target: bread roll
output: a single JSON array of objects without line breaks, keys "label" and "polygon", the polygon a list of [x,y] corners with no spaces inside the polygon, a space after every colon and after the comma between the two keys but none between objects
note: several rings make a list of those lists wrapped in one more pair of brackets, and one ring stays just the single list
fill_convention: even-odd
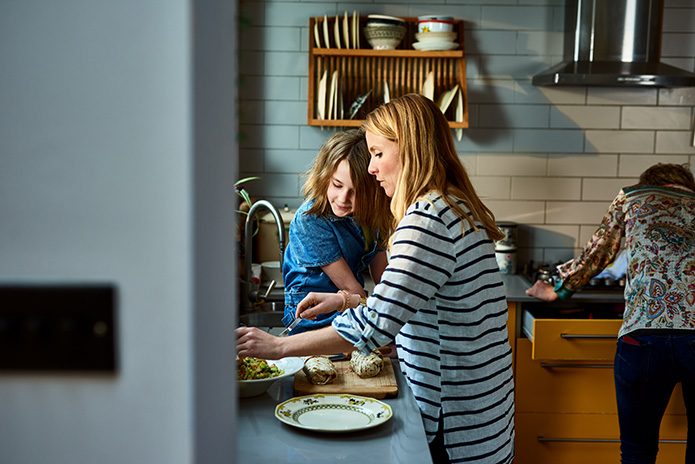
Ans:
[{"label": "bread roll", "polygon": [[379,351],[375,350],[367,356],[363,355],[359,350],[352,351],[350,364],[354,372],[360,377],[365,378],[373,377],[379,374],[383,366],[383,360]]},{"label": "bread roll", "polygon": [[309,382],[318,385],[324,385],[333,382],[337,377],[337,372],[333,363],[327,356],[311,356],[305,360],[303,370]]}]

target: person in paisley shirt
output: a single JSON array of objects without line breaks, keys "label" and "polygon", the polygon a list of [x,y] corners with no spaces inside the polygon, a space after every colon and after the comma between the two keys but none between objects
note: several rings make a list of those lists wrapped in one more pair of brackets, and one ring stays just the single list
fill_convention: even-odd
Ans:
[{"label": "person in paisley shirt", "polygon": [[597,230],[579,256],[558,267],[560,282],[554,287],[538,280],[526,293],[547,302],[568,298],[613,261],[621,248],[621,240],[625,239],[627,262],[625,297],[626,303],[614,363],[615,384],[621,440],[621,463],[654,463],[657,455],[660,423],[676,383],[681,383],[688,421],[688,441],[686,463],[695,463],[695,423],[690,420],[695,417],[695,182],[687,165],[658,163],[640,175],[639,184],[622,189],[614,199]]}]

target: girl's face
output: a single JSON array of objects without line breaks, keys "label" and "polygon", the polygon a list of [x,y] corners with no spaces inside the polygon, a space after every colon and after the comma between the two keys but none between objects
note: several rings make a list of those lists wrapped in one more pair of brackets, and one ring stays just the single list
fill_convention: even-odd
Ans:
[{"label": "girl's face", "polygon": [[327,197],[333,212],[338,217],[344,217],[354,213],[355,193],[350,174],[349,164],[346,160],[342,160],[339,164],[334,173],[328,188]]},{"label": "girl's face", "polygon": [[375,176],[388,197],[392,197],[395,191],[401,167],[398,149],[398,144],[382,136],[366,131],[366,138],[367,144],[371,157],[368,172]]}]

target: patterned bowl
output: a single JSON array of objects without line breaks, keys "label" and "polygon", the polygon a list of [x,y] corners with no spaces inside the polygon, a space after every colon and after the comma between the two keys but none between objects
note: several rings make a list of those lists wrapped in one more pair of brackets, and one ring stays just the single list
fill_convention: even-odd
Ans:
[{"label": "patterned bowl", "polygon": [[367,24],[363,30],[366,39],[373,49],[380,50],[386,50],[395,49],[403,39],[406,33],[406,28],[403,26],[380,24]]}]

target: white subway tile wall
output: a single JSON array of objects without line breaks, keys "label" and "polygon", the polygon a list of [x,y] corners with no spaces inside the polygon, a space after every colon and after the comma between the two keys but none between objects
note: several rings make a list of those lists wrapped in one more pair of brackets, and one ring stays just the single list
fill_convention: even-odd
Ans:
[{"label": "white subway tile wall", "polygon": [[[562,60],[564,0],[494,0],[401,1],[394,3],[383,1],[348,2],[273,0],[240,2],[240,175],[262,177],[246,186],[256,198],[266,198],[278,206],[295,208],[301,204],[302,173],[310,167],[321,144],[338,129],[307,126],[308,17],[339,15],[358,9],[361,15],[382,14],[413,17],[434,13],[454,16],[465,21],[465,30],[470,126],[456,146],[477,190],[499,220],[519,222],[520,265],[530,259],[552,263],[571,258],[585,245],[620,187],[633,184],[644,169],[657,162],[695,163],[693,136],[695,88],[660,89],[640,88],[532,87],[531,76]],[[665,0],[661,61],[695,72],[695,2],[691,0]]]}]

